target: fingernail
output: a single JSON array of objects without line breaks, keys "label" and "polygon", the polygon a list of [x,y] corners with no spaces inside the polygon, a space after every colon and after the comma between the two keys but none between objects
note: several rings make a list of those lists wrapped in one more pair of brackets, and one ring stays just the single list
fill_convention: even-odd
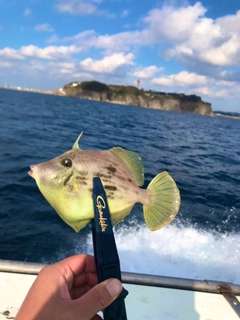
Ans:
[{"label": "fingernail", "polygon": [[121,282],[116,279],[114,279],[110,280],[107,284],[106,287],[109,293],[112,297],[114,297],[120,294],[121,290],[122,290],[122,286]]}]

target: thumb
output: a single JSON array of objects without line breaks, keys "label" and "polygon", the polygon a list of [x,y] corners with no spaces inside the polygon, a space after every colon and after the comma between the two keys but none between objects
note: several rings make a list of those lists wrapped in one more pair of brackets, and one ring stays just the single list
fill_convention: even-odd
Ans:
[{"label": "thumb", "polygon": [[122,285],[120,281],[116,279],[109,279],[105,281],[96,285],[84,295],[75,301],[76,304],[73,312],[77,316],[82,320],[89,320],[100,311],[104,309],[114,301],[118,297],[122,290]]}]

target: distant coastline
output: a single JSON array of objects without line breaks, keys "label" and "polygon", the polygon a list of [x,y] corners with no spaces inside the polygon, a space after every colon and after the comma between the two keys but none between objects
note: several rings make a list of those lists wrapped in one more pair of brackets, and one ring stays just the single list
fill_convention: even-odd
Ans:
[{"label": "distant coastline", "polygon": [[[148,108],[152,108],[162,110],[180,111],[219,117],[223,117],[240,120],[240,114],[231,112],[212,111],[211,104],[201,100],[201,97],[194,95],[188,95],[173,93],[157,92],[140,90],[136,87],[130,86],[110,85],[108,86],[102,83],[94,81],[87,82],[74,82],[67,84],[62,88],[51,90],[45,90],[12,86],[7,85],[3,86],[0,85],[0,89],[5,89],[28,92],[53,95],[68,96],[85,99],[98,101],[102,101],[119,104],[133,105]],[[82,84],[85,85],[85,89],[82,88]],[[102,89],[99,91],[99,84]],[[107,86],[109,89],[105,90]]]},{"label": "distant coastline", "polygon": [[239,113],[231,112],[215,111],[214,114],[214,116],[220,117],[224,117],[234,119],[240,120],[240,115]]},{"label": "distant coastline", "polygon": [[37,93],[48,94],[52,94],[53,96],[54,92],[51,90],[44,90],[31,88],[27,88],[16,86],[3,85],[1,86],[0,84],[0,89],[6,89],[20,91],[30,92]]},{"label": "distant coastline", "polygon": [[150,90],[146,91],[133,86],[113,85],[107,85],[107,84],[95,81],[75,82],[77,81],[67,84],[62,88],[54,90],[54,94],[79,98],[112,103],[117,104],[130,105],[154,109],[192,113],[204,115],[213,116],[212,108],[210,103],[202,101],[201,97],[194,95],[186,95],[182,93],[173,93],[159,92]]}]

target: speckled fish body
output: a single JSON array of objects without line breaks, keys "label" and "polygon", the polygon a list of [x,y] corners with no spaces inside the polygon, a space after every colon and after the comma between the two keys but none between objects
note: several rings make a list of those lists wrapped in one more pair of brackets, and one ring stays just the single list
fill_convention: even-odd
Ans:
[{"label": "speckled fish body", "polygon": [[174,219],[179,209],[180,201],[180,197],[178,189],[174,181],[167,172],[160,172],[156,190],[156,182],[151,184],[154,186],[146,189],[140,188],[144,181],[144,171],[142,162],[140,157],[137,153],[117,147],[104,151],[81,150],[78,145],[81,134],[73,146],[73,149],[49,161],[36,165],[30,166],[31,170],[28,174],[35,179],[38,186],[43,195],[56,211],[63,220],[77,232],[84,227],[93,219],[94,213],[92,194],[93,188],[93,177],[100,177],[102,183],[106,193],[112,222],[114,226],[125,218],[130,212],[136,202],[142,203],[145,209],[144,214],[145,220],[150,230],[156,230],[169,223]]}]

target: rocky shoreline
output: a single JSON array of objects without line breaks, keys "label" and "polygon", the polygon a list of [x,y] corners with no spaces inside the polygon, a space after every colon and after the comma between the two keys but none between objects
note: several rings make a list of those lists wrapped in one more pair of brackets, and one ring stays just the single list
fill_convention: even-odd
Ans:
[{"label": "rocky shoreline", "polygon": [[161,110],[165,110],[181,112],[185,112],[211,116],[218,116],[212,112],[212,108],[210,103],[202,101],[201,97],[194,95],[189,95],[173,93],[159,92],[149,90],[149,91],[140,90],[135,86],[108,85],[95,81],[90,81],[88,82],[74,82],[67,84],[62,88],[56,89],[52,91],[20,87],[0,86],[0,88],[21,91],[36,93],[55,95],[67,96],[90,100],[100,101],[117,104],[136,106]]},{"label": "rocky shoreline", "polygon": [[201,100],[201,97],[194,95],[187,95],[183,94],[148,91],[140,90],[135,86],[108,85],[95,81],[87,81],[85,82],[72,82],[59,89],[54,90],[54,94],[74,97],[84,99],[127,105],[163,110],[194,113],[197,114],[212,116],[214,115],[212,109],[211,104]]}]

